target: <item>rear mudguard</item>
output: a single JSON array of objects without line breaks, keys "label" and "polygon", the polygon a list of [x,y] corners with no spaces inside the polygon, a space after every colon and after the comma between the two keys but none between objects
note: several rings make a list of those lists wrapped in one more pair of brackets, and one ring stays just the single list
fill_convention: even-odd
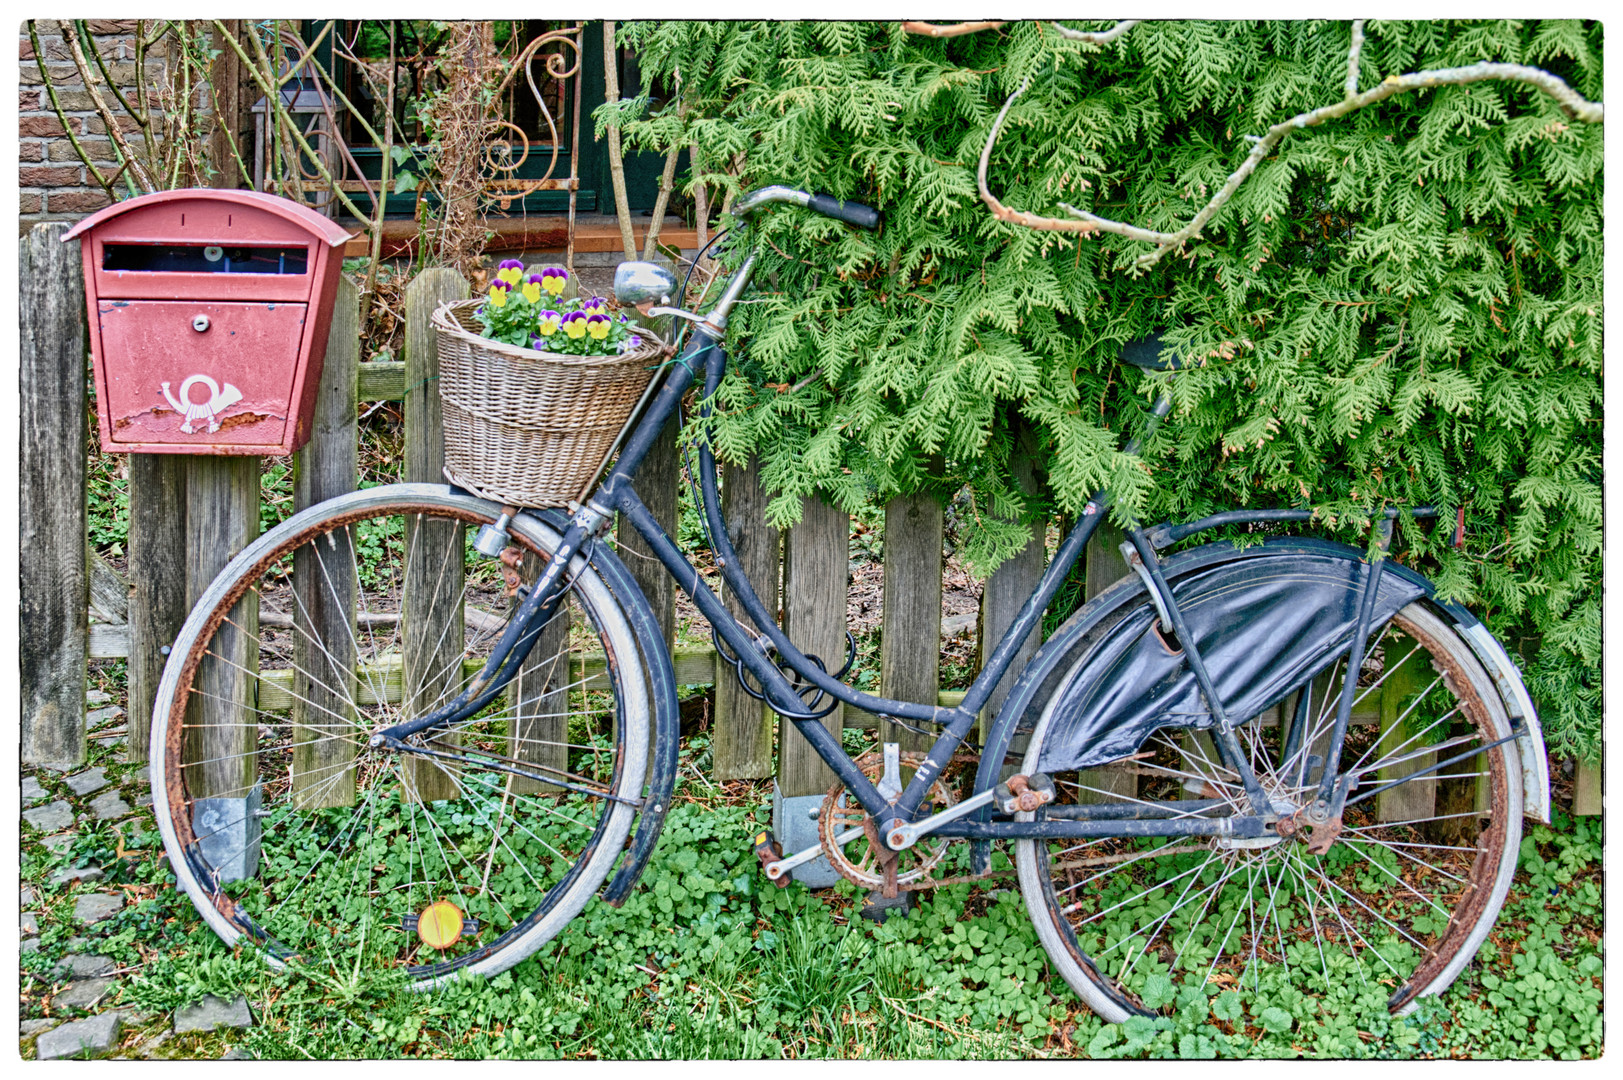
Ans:
[{"label": "rear mudguard", "polygon": [[[1349,640],[1366,569],[1358,549],[1314,539],[1279,538],[1242,550],[1222,541],[1168,557],[1162,568],[1195,634],[1233,722],[1249,719],[1332,662]],[[1030,729],[1051,697],[1064,693],[1063,738],[1043,754],[1043,769],[1081,768],[1130,755],[1153,729],[1163,726],[1209,726],[1211,722],[1181,654],[1171,654],[1157,636],[1143,580],[1134,576],[1118,582],[1083,607],[1045,643],[1022,672],[988,734],[976,781],[976,793],[994,786],[1011,740]],[[1433,584],[1415,572],[1389,561],[1383,571],[1377,620],[1384,619],[1406,603],[1423,597],[1454,619],[1460,633],[1498,685],[1508,713],[1526,734],[1517,741],[1523,768],[1527,816],[1549,821],[1548,763],[1538,719],[1514,664],[1476,618],[1457,605],[1435,601]],[[1078,671],[1076,656],[1091,636],[1102,641]]]},{"label": "rear mudguard", "polygon": [[[643,872],[656,844],[670,806],[677,770],[679,743],[679,715],[674,672],[668,648],[656,618],[639,586],[613,550],[605,545],[596,545],[589,560],[612,592],[622,599],[622,607],[631,625],[648,672],[654,722],[652,767],[643,809],[621,865],[601,896],[605,903],[617,907],[623,904]],[[513,528],[537,537],[546,536],[554,547],[569,522],[556,510],[528,510],[515,517]]]}]

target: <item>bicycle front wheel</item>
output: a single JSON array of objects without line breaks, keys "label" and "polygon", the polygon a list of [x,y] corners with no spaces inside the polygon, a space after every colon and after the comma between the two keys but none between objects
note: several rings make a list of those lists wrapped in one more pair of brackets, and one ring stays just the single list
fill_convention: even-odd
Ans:
[{"label": "bicycle front wheel", "polygon": [[461,974],[494,975],[533,953],[585,906],[620,855],[636,814],[647,762],[649,693],[632,630],[615,595],[578,554],[569,567],[565,599],[506,692],[469,721],[411,736],[407,753],[368,745],[373,732],[430,712],[455,696],[478,669],[518,605],[507,594],[518,580],[532,580],[557,549],[557,534],[527,518],[515,523],[507,567],[473,553],[470,528],[493,520],[500,508],[437,485],[398,485],[352,493],[296,515],[246,548],[204,592],[175,643],[155,703],[152,757],[154,808],[178,882],[222,941],[257,945],[274,963],[300,963],[334,974],[364,969],[395,974],[419,989]]},{"label": "bicycle front wheel", "polygon": [[[1193,984],[1255,1000],[1253,1014],[1284,991],[1316,998],[1347,982],[1388,993],[1387,1007],[1398,1014],[1448,987],[1487,937],[1514,876],[1523,806],[1515,744],[1490,745],[1511,735],[1510,722],[1489,676],[1451,625],[1421,601],[1402,608],[1373,646],[1357,679],[1357,703],[1338,766],[1362,777],[1348,798],[1340,835],[1323,855],[1308,849],[1309,832],[1249,840],[1195,836],[1016,843],[1016,860],[1023,894],[1040,938],[1060,973],[1102,1018],[1116,1023],[1172,1005],[1178,987]],[[1054,775],[1060,803],[1122,803],[1123,816],[1138,816],[1158,803],[1215,801],[1218,813],[1249,813],[1240,780],[1206,733],[1163,727],[1123,763]],[[1236,729],[1247,759],[1277,811],[1299,809],[1315,797],[1345,675],[1344,660],[1269,713]],[[1033,733],[1024,761],[1026,772],[1038,767],[1053,702]]]}]

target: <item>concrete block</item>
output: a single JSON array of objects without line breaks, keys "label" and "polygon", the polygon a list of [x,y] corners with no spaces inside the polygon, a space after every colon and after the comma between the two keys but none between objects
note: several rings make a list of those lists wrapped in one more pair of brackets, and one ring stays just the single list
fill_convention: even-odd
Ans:
[{"label": "concrete block", "polygon": [[[774,780],[772,811],[772,833],[781,846],[785,856],[793,855],[819,843],[816,818],[824,799],[823,795],[784,797]],[[791,870],[790,875],[793,880],[810,888],[829,888],[842,879],[824,855]]]}]

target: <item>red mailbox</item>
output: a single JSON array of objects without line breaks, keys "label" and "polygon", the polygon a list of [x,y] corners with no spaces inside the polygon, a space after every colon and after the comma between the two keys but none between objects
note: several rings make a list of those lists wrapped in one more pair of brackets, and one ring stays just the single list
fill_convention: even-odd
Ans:
[{"label": "red mailbox", "polygon": [[63,239],[81,237],[102,450],[106,451],[284,456],[307,442],[347,231],[299,204],[267,194],[241,190],[181,189],[139,197],[113,205],[78,223]]}]

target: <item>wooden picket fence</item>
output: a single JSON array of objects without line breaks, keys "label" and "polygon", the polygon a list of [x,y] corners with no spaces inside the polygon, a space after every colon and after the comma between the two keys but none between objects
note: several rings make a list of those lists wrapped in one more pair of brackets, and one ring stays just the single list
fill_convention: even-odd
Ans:
[{"label": "wooden picket fence", "polygon": [[[143,761],[164,645],[172,641],[193,601],[222,566],[257,535],[261,461],[251,457],[130,455],[128,569],[122,578],[86,548],[87,436],[85,314],[78,245],[60,243],[63,224],[38,225],[23,239],[21,260],[22,398],[23,762],[70,763],[85,760],[85,684],[88,658],[125,657],[129,681],[126,754]],[[442,481],[443,439],[431,314],[443,301],[467,297],[467,283],[452,270],[421,272],[405,290],[405,350],[400,362],[360,362],[358,293],[346,280],[337,294],[312,439],[293,461],[296,511],[357,487],[358,403],[404,402],[406,481]],[[782,610],[785,630],[802,650],[838,664],[844,655],[849,518],[823,501],[807,500],[800,523],[781,533],[763,520],[766,498],[756,468],[727,465],[723,469],[724,516],[743,566],[768,608]],[[963,695],[939,690],[944,516],[940,501],[922,494],[886,504],[880,693],[888,697],[953,705]],[[825,793],[835,778],[792,727],[743,691],[709,646],[672,649],[679,684],[715,684],[711,771],[717,781],[775,777],[784,797]],[[998,641],[1045,568],[1044,536],[1038,527],[1024,552],[1003,564],[985,583],[978,628],[981,646]],[[666,531],[675,533],[680,479],[674,421],[639,477],[638,489]],[[674,584],[634,532],[618,536],[626,561],[674,644]],[[1128,571],[1107,528],[1087,550],[1087,594],[1092,596]],[[822,721],[831,730],[881,727],[884,739],[922,750],[924,738],[880,718],[841,706]],[[1392,694],[1364,702],[1354,721],[1389,726],[1397,715]],[[1138,778],[1128,770],[1105,767],[1085,781],[1098,789],[1131,792]],[[1033,633],[988,706],[993,715],[1038,641]],[[1580,812],[1599,812],[1598,768],[1580,777]],[[1383,815],[1412,815],[1419,806],[1382,807]],[[1404,679],[1392,679],[1392,692],[1403,694]]]}]

